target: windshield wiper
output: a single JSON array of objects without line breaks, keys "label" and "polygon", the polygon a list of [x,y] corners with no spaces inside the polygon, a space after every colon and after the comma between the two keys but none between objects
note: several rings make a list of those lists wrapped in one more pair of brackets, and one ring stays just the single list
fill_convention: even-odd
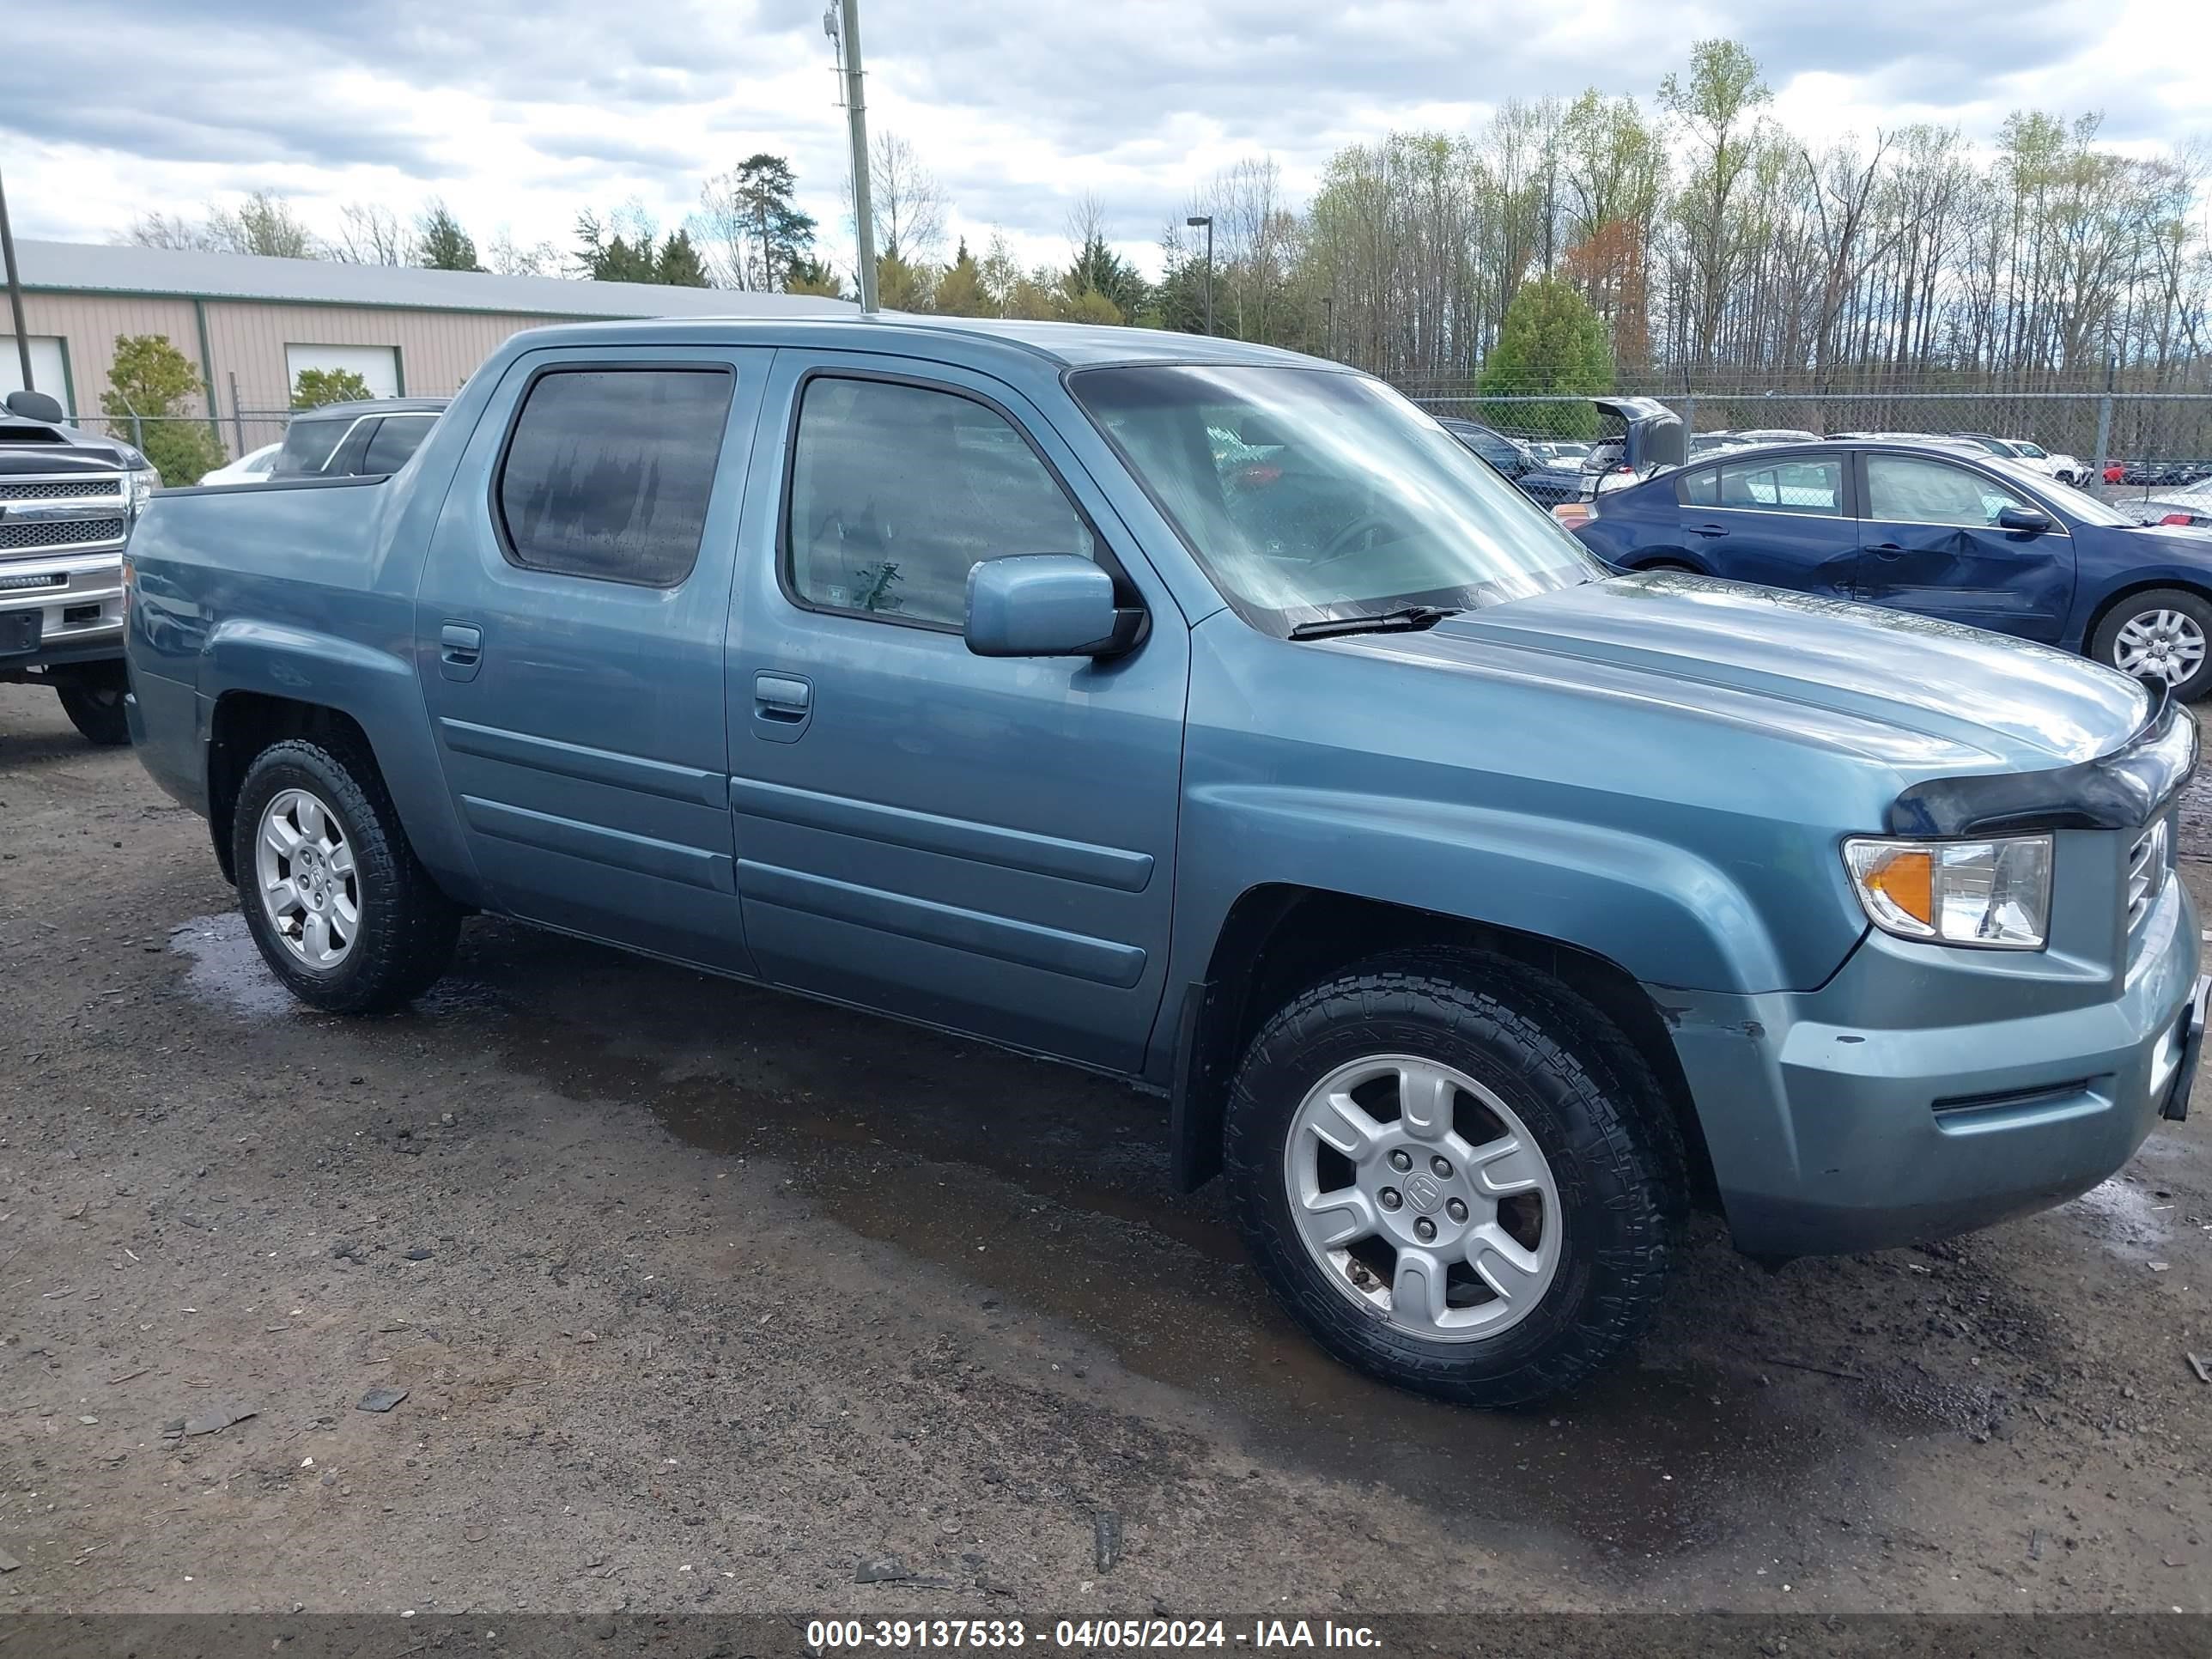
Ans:
[{"label": "windshield wiper", "polygon": [[1359,634],[1424,630],[1459,612],[1457,608],[1431,605],[1413,605],[1391,611],[1358,617],[1319,620],[1297,624],[1291,629],[1287,637],[1292,640],[1310,640]]}]

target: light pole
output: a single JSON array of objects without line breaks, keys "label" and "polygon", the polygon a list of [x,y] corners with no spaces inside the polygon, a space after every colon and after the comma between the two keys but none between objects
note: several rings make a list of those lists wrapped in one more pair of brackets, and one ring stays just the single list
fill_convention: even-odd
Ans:
[{"label": "light pole", "polygon": [[1209,215],[1188,216],[1186,222],[1191,228],[1204,227],[1206,234],[1204,294],[1205,319],[1205,331],[1209,337],[1213,331],[1212,284],[1213,258],[1213,217]]},{"label": "light pole", "polygon": [[19,275],[10,228],[7,212],[3,185],[0,185],[0,263],[4,263],[4,280],[8,289],[13,329],[19,356],[22,389],[35,391]]}]

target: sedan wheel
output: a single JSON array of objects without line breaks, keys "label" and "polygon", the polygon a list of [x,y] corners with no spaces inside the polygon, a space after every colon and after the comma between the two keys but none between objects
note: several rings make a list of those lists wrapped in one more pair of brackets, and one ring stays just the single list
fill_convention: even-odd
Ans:
[{"label": "sedan wheel", "polygon": [[2196,619],[2179,610],[2158,609],[2133,615],[2122,624],[2116,637],[2113,665],[2136,678],[2179,684],[2195,676],[2205,661],[2207,645],[2205,633]]}]

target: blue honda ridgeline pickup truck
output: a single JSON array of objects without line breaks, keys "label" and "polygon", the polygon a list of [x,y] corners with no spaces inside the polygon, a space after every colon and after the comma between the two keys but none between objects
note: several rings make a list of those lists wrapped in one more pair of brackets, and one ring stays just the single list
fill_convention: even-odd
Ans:
[{"label": "blue honda ridgeline pickup truck", "polygon": [[2048,648],[1921,617],[1670,572],[1610,577],[1535,504],[1376,380],[1297,356],[1174,334],[932,319],[563,326],[519,335],[487,363],[398,473],[159,495],[130,543],[130,718],[147,769],[200,813],[270,970],[317,1009],[389,1010],[439,977],[465,913],[480,909],[1114,1073],[1165,1095],[1177,1177],[1228,1176],[1260,1271],[1320,1344],[1382,1378],[1458,1401],[1502,1406],[1569,1389],[1624,1351],[1660,1301],[1674,1224],[1702,1200],[1759,1256],[1893,1247],[2037,1211],[2103,1180],[2186,1101],[2202,1017],[2197,920],[2173,868],[2173,798],[2196,757],[2191,720],[2133,679]]}]

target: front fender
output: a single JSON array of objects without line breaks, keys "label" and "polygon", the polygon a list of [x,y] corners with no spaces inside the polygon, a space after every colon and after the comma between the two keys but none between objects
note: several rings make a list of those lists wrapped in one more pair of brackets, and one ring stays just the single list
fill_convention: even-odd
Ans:
[{"label": "front fender", "polygon": [[1462,803],[1388,799],[1320,789],[1251,784],[1224,784],[1193,789],[1186,797],[1182,893],[1175,956],[1184,964],[1204,964],[1232,906],[1251,887],[1274,884],[1305,887],[1447,915],[1569,945],[1609,960],[1646,983],[1749,992],[1787,982],[1781,952],[1749,899],[1723,868],[1673,845],[1615,829]]}]

